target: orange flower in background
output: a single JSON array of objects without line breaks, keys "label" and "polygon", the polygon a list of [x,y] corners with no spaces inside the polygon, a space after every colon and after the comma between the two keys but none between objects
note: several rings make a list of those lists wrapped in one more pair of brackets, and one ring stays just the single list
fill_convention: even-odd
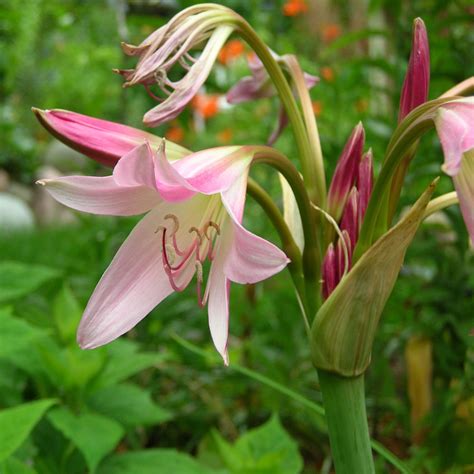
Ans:
[{"label": "orange flower in background", "polygon": [[197,94],[192,101],[191,104],[194,110],[204,118],[206,119],[210,118],[214,116],[218,113],[219,109],[219,102],[218,104],[219,96],[217,95]]},{"label": "orange flower in background", "polygon": [[243,54],[245,47],[241,40],[236,39],[228,42],[224,46],[219,52],[218,59],[222,64],[226,65],[239,57]]},{"label": "orange flower in background", "polygon": [[184,132],[183,128],[178,125],[173,125],[166,131],[165,136],[168,140],[178,143],[183,141],[184,137]]},{"label": "orange flower in background", "polygon": [[283,13],[285,16],[292,17],[296,16],[300,14],[305,13],[308,11],[308,5],[307,5],[305,0],[288,0],[283,6]]},{"label": "orange flower in background", "polygon": [[316,117],[319,117],[321,114],[323,108],[321,102],[317,100],[316,100],[312,102],[312,108],[314,113]]},{"label": "orange flower in background", "polygon": [[233,137],[233,132],[231,128],[226,128],[218,133],[217,135],[218,141],[224,144],[230,143]]},{"label": "orange flower in background", "polygon": [[338,38],[341,34],[341,26],[335,23],[329,23],[331,24],[326,24],[322,26],[322,38],[324,42],[329,43],[333,41]]},{"label": "orange flower in background", "polygon": [[335,77],[335,75],[334,71],[331,67],[327,66],[325,66],[321,68],[320,74],[323,79],[328,82],[330,82],[334,81]]}]

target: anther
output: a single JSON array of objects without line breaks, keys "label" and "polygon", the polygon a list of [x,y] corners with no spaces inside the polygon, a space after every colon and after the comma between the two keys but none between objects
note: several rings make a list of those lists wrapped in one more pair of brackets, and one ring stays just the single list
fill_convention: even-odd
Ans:
[{"label": "anther", "polygon": [[201,231],[196,227],[194,226],[189,229],[189,233],[195,232],[197,236],[198,240],[198,244],[201,245],[202,243],[202,236]]},{"label": "anther", "polygon": [[208,240],[211,240],[211,237],[207,234],[209,227],[210,227],[214,228],[218,236],[219,234],[220,236],[220,228],[218,224],[212,221],[209,221],[209,222],[205,224],[203,233]]},{"label": "anther", "polygon": [[179,228],[179,220],[177,216],[173,214],[168,214],[164,216],[164,219],[169,219],[173,221],[175,227],[174,228],[171,232],[171,235],[175,235]]}]

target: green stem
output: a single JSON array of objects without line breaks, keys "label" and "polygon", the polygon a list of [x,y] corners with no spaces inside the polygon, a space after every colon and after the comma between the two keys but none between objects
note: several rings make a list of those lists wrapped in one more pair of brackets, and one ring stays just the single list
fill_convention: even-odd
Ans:
[{"label": "green stem", "polygon": [[331,447],[335,468],[337,474],[375,474],[365,404],[364,375],[354,378],[344,377],[322,370],[318,370],[319,378],[327,420]]},{"label": "green stem", "polygon": [[423,219],[425,219],[432,214],[452,205],[459,204],[459,199],[457,195],[456,191],[444,194],[430,201],[427,206],[424,214]]},{"label": "green stem", "polygon": [[316,162],[313,158],[310,144],[302,117],[288,82],[280,66],[271,53],[268,47],[260,38],[246,20],[240,17],[238,22],[239,32],[244,40],[250,45],[262,62],[275,86],[292,126],[301,161],[303,175],[311,200],[319,205],[323,205],[324,200],[321,202],[322,189],[318,189],[318,171],[316,166]]},{"label": "green stem", "polygon": [[297,203],[301,218],[305,243],[303,253],[303,268],[306,290],[306,299],[309,311],[308,317],[313,318],[320,304],[320,283],[319,279],[321,264],[321,257],[314,213],[310,199],[304,183],[297,169],[289,159],[273,148],[262,146],[257,146],[252,148],[254,149],[254,163],[262,162],[271,166],[282,174],[288,182],[294,194]]},{"label": "green stem", "polygon": [[304,281],[301,256],[301,253],[279,209],[265,190],[255,181],[251,178],[248,178],[247,191],[260,205],[276,229],[280,237],[284,251],[291,261],[287,267],[289,271],[298,296],[303,306],[303,316],[305,320],[305,325],[309,330],[309,323],[307,319],[308,308],[306,302]]}]

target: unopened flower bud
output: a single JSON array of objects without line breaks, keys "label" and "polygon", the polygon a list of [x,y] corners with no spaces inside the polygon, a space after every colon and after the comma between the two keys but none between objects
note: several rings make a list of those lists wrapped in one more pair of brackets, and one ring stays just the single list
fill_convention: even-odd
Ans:
[{"label": "unopened flower bud", "polygon": [[398,120],[400,121],[412,110],[423,103],[427,100],[430,78],[430,61],[429,46],[425,24],[421,18],[415,18],[413,26],[413,32],[412,47],[407,71],[402,89],[400,101],[399,115]]},{"label": "unopened flower bud", "polygon": [[352,249],[354,249],[356,244],[359,233],[360,228],[359,209],[359,193],[357,189],[353,187],[350,193],[345,206],[342,217],[340,226],[342,231],[343,230],[347,231],[349,237],[350,247]]},{"label": "unopened flower bud", "polygon": [[357,189],[359,193],[359,218],[361,223],[365,214],[372,191],[373,187],[373,156],[372,151],[370,148],[363,156],[359,164],[357,183]]},{"label": "unopened flower bud", "polygon": [[[44,110],[33,108],[34,113],[41,124],[54,136],[68,146],[93,159],[104,165],[113,167],[120,158],[147,140],[152,148],[158,148],[162,140],[161,138],[152,134],[124,125],[95,118],[73,112],[58,109]],[[169,141],[167,150],[169,159],[174,160],[188,154],[185,149]]]},{"label": "unopened flower bud", "polygon": [[330,243],[323,261],[322,272],[323,283],[322,286],[323,298],[327,299],[337,285],[337,269],[336,256],[334,248],[334,244]]},{"label": "unopened flower bud", "polygon": [[338,221],[342,214],[349,193],[356,180],[358,171],[359,163],[361,159],[365,137],[364,128],[360,122],[354,129],[345,146],[336,166],[330,186],[328,194],[328,199],[329,213]]}]

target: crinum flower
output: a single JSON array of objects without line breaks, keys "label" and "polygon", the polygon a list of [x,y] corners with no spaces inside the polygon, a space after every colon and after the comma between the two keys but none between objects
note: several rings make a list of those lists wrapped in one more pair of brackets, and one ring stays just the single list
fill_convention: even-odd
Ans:
[{"label": "crinum flower", "polygon": [[[185,290],[196,274],[197,299],[200,306],[208,305],[209,325],[213,342],[227,364],[228,313],[230,282],[254,283],[267,278],[283,269],[289,261],[285,254],[271,243],[247,231],[241,224],[245,202],[247,174],[254,154],[252,147],[221,147],[193,153],[171,163],[166,158],[164,144],[156,153],[146,141],[122,157],[115,166],[112,175],[103,177],[83,176],[72,176],[39,181],[55,199],[71,208],[95,214],[124,216],[147,213],[121,247],[101,279],[89,301],[78,330],[78,342],[82,348],[93,348],[109,342],[131,329],[165,298],[173,292]],[[204,265],[207,260],[211,263],[206,285],[204,285]]]}]

